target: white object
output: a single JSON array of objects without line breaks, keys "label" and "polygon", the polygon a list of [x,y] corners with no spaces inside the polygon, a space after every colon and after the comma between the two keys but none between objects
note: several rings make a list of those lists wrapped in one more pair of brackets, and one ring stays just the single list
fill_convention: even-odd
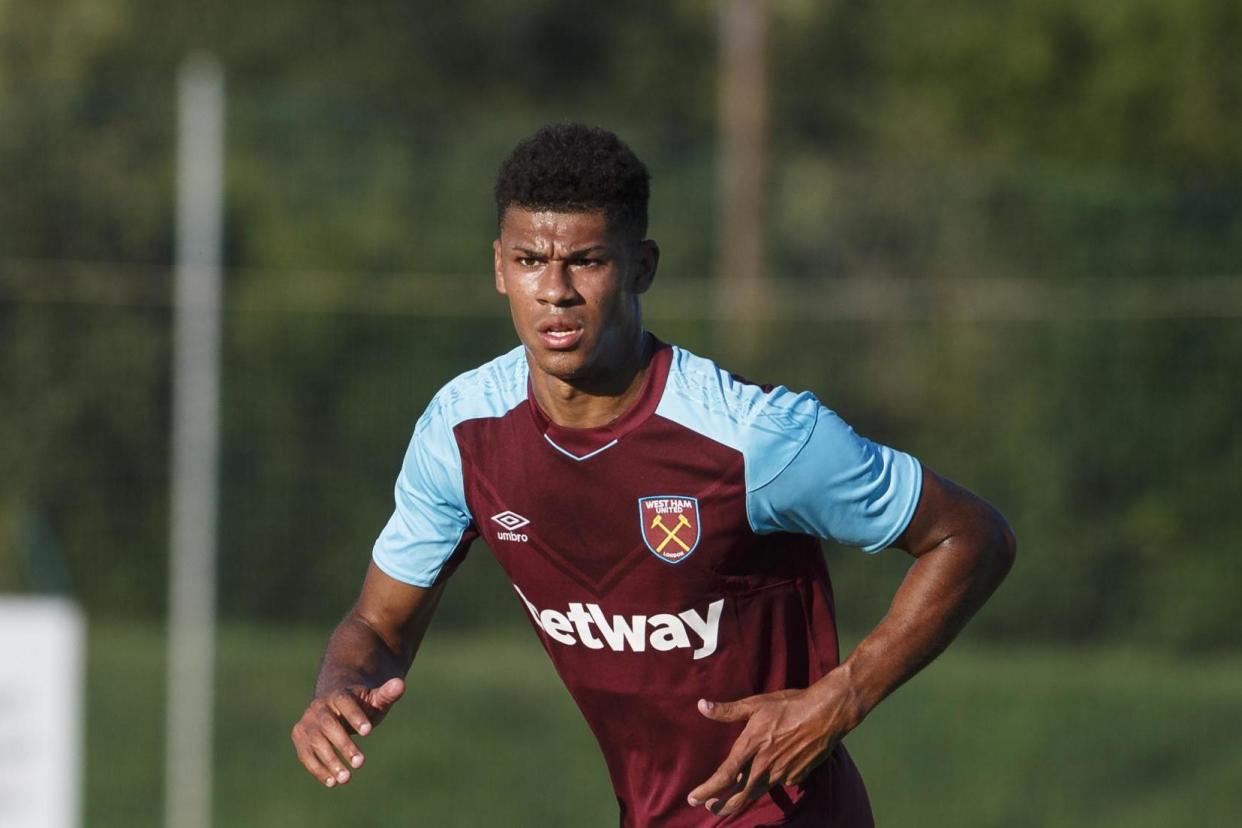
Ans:
[{"label": "white object", "polygon": [[4,597],[0,599],[0,828],[75,828],[80,824],[84,659],[84,621],[77,607],[68,600],[55,598]]},{"label": "white object", "polygon": [[217,469],[219,439],[220,331],[224,105],[223,71],[214,57],[199,55],[186,60],[179,77],[176,264],[174,301],[173,419],[171,480],[169,666],[168,678],[165,824],[171,828],[208,828],[211,821],[212,759],[212,718],[215,635]]}]

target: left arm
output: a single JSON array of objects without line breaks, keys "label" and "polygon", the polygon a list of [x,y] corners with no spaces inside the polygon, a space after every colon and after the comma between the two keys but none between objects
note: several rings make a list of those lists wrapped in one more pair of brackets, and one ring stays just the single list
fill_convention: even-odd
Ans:
[{"label": "left arm", "polygon": [[1003,580],[1014,560],[1017,545],[1005,517],[978,496],[924,468],[922,493],[910,523],[895,543],[916,559],[897,591],[887,614],[844,662],[805,690],[786,690],[728,702],[698,701],[701,714],[719,722],[748,721],[725,761],[709,779],[689,793],[689,804],[702,805],[722,816],[742,810],[777,784],[798,784],[877,704],[941,653]]}]

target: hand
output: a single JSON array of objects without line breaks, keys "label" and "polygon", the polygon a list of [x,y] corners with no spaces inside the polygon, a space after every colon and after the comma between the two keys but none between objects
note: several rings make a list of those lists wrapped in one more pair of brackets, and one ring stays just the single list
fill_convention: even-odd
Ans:
[{"label": "hand", "polygon": [[345,763],[357,770],[366,759],[351,737],[350,732],[365,736],[380,723],[391,707],[405,692],[405,682],[400,678],[393,678],[376,688],[353,686],[313,699],[299,721],[294,725],[291,735],[299,759],[309,773],[329,788],[349,782],[351,774]]},{"label": "hand", "polygon": [[712,702],[700,698],[697,709],[707,718],[721,722],[747,721],[746,726],[735,742],[727,758],[709,779],[689,793],[688,801],[691,806],[703,805],[715,815],[730,815],[745,809],[774,786],[801,783],[812,770],[825,759],[837,742],[861,719],[849,693],[829,686],[840,682],[822,681],[808,690],[788,690],[754,696],[731,702]]}]

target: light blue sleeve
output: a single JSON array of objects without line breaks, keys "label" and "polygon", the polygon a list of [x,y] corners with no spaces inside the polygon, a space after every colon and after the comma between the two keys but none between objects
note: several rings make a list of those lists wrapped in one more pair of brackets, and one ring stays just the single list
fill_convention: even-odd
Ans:
[{"label": "light blue sleeve", "polygon": [[433,400],[416,425],[395,486],[395,510],[374,544],[372,557],[378,567],[393,578],[419,587],[429,587],[435,583],[444,565],[457,549],[471,526],[472,520],[466,505],[460,452],[438,399]]},{"label": "light blue sleeve", "polygon": [[873,552],[889,546],[905,529],[913,515],[921,492],[922,469],[914,457],[862,438],[809,392],[795,392],[781,386],[767,388],[740,380],[704,358],[675,347],[668,381],[657,414],[742,453],[744,459],[747,517],[752,530],[761,534],[785,531],[826,537]]},{"label": "light blue sleeve", "polygon": [[[874,553],[892,544],[909,524],[921,494],[922,471],[919,462],[912,456],[861,437],[837,415],[814,400],[814,417],[805,417],[805,440],[793,456],[758,453],[745,459],[769,470],[758,474],[758,485],[747,492],[747,509],[752,528],[758,533],[784,531],[817,535]],[[800,406],[805,412],[808,400],[802,399]],[[783,465],[773,467],[773,460]]]}]

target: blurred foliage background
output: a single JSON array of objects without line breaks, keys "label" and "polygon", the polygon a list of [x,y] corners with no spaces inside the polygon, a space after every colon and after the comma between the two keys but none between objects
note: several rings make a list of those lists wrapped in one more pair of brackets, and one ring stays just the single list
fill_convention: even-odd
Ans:
[{"label": "blurred foliage background", "polygon": [[[516,343],[503,302],[489,291],[494,168],[514,142],[549,120],[580,120],[617,130],[654,172],[651,234],[664,248],[660,277],[646,304],[651,329],[756,378],[811,389],[864,433],[904,448],[998,504],[1014,524],[1022,547],[1016,571],[966,635],[982,646],[1121,647],[1169,657],[1237,655],[1242,599],[1242,428],[1242,6],[1231,0],[976,3],[771,0],[767,295],[759,347],[733,353],[732,321],[713,312],[713,276],[719,267],[717,8],[706,0],[587,5],[566,0],[336,3],[312,0],[199,4],[142,0],[0,3],[0,506],[0,590],[69,593],[103,624],[161,625],[166,611],[175,73],[189,51],[210,49],[227,72],[227,240],[219,609],[235,624],[328,628],[355,596],[411,427],[429,396],[446,380]],[[521,624],[519,607],[480,543],[450,589],[436,628],[465,631]],[[882,614],[907,561],[829,550],[844,627],[863,631]]]}]

